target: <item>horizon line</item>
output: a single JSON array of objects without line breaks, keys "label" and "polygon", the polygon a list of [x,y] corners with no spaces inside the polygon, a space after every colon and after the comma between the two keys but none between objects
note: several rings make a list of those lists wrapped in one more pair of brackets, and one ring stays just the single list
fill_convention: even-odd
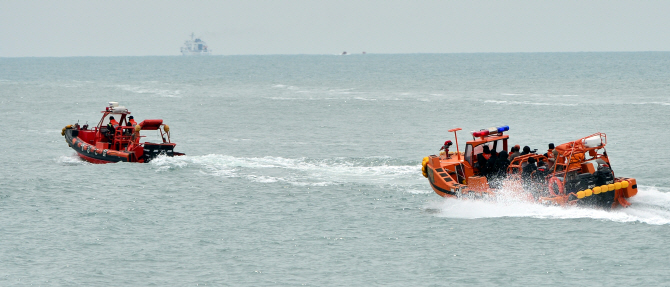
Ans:
[{"label": "horizon line", "polygon": [[645,51],[561,51],[539,52],[426,52],[404,53],[383,53],[365,52],[363,51],[355,53],[340,54],[326,53],[319,54],[315,53],[277,54],[225,54],[199,55],[187,56],[178,54],[170,55],[129,55],[93,56],[89,55],[81,56],[0,56],[0,58],[101,58],[124,57],[173,57],[196,58],[204,58],[216,56],[342,56],[365,55],[436,55],[459,54],[551,54],[567,54],[590,53],[659,53],[670,52],[670,51],[656,50],[649,50]]}]

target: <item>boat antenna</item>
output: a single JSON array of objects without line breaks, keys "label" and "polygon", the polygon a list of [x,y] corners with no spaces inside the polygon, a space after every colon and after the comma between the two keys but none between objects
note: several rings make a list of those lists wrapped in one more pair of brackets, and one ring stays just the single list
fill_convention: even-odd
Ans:
[{"label": "boat antenna", "polygon": [[457,150],[458,161],[459,160],[461,160],[459,146],[458,147],[457,135],[457,131],[461,130],[461,128],[457,128],[449,130],[449,132],[454,132],[455,139]]}]

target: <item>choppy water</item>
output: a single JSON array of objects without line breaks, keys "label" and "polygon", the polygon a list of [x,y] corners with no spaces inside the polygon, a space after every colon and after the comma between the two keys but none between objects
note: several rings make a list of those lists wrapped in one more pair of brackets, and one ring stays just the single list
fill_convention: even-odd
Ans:
[{"label": "choppy water", "polygon": [[[0,128],[5,134],[0,142],[2,184],[0,188],[0,286],[53,285],[112,286],[365,286],[369,285],[402,286],[614,285],[661,286],[670,281],[670,192],[668,142],[670,99],[670,53],[548,53],[540,54],[495,54],[288,56],[64,58],[0,58]],[[469,131],[501,124],[510,125],[511,142],[544,150],[548,142],[562,143],[597,132],[608,133],[608,151],[616,175],[636,177],[641,190],[630,208],[610,211],[542,206],[505,198],[495,203],[444,199],[434,194],[419,170],[422,157],[436,153],[444,140],[452,139],[447,130],[456,127]],[[151,163],[94,165],[81,162],[60,136],[61,127],[76,122],[96,123],[107,101],[117,101],[129,108],[137,119],[163,118],[170,126],[177,149],[188,156],[157,159]]]}]

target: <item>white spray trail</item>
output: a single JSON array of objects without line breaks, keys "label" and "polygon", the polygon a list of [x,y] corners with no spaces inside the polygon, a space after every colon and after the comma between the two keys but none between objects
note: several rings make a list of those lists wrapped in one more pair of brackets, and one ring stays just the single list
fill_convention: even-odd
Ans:
[{"label": "white spray trail", "polygon": [[617,208],[610,210],[574,206],[570,207],[548,206],[530,202],[515,198],[502,197],[492,201],[445,199],[429,203],[427,208],[439,210],[438,216],[442,217],[474,219],[479,218],[522,217],[557,219],[566,219],[589,218],[599,220],[605,220],[617,222],[638,222],[656,225],[663,225],[670,224],[670,193],[660,191],[656,188],[640,186],[637,196],[628,199],[632,205],[627,208]]}]

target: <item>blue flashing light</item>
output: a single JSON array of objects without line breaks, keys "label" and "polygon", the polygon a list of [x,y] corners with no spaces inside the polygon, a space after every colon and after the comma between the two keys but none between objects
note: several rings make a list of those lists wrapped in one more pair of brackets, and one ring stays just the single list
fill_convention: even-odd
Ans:
[{"label": "blue flashing light", "polygon": [[497,128],[497,130],[500,134],[501,133],[505,131],[509,131],[509,127],[507,124],[506,126],[502,126]]}]

